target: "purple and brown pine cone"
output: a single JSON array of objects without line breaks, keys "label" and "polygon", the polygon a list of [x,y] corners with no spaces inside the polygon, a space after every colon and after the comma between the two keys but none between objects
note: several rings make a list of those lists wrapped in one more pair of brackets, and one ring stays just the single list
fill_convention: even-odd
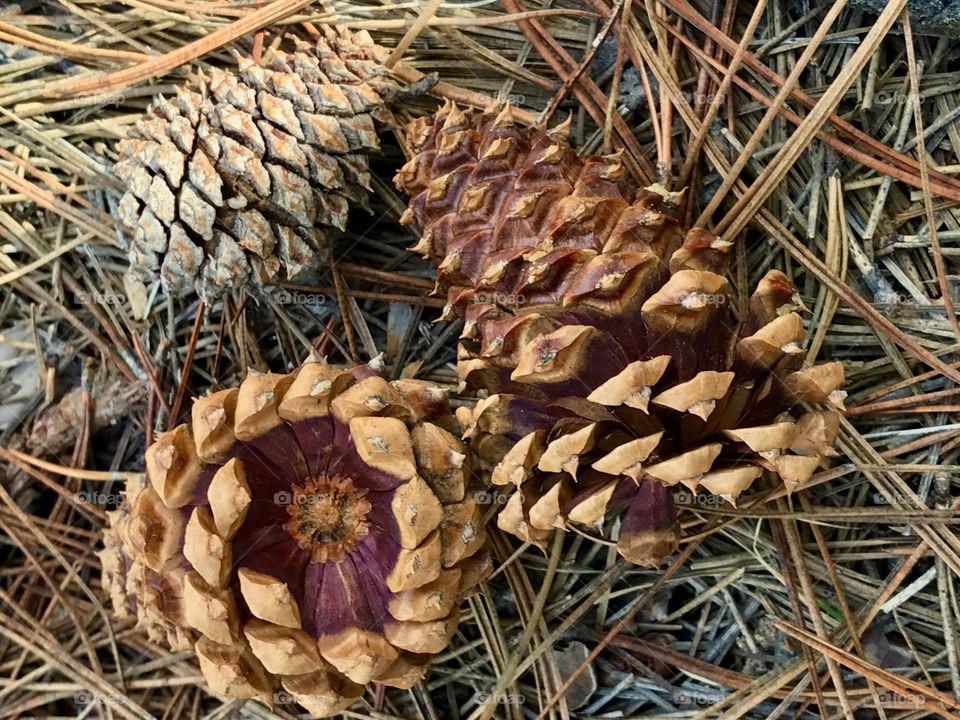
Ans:
[{"label": "purple and brown pine cone", "polygon": [[213,69],[210,78],[180,89],[173,99],[160,98],[130,130],[129,137],[119,143],[115,173],[128,187],[117,208],[118,219],[134,232],[128,250],[131,276],[148,283],[159,278],[167,291],[176,295],[194,288],[202,297],[214,297],[229,289],[295,279],[305,270],[316,268],[329,254],[328,231],[344,228],[350,207],[366,207],[369,189],[368,154],[380,150],[374,121],[383,111],[384,97],[394,89],[382,64],[386,51],[375,44],[364,31],[356,34],[326,28],[314,45],[293,38],[294,52],[274,51],[260,64],[241,57],[236,73]]},{"label": "purple and brown pine cone", "polygon": [[281,687],[314,715],[327,716],[351,705],[371,682],[408,688],[422,677],[432,656],[446,647],[457,625],[459,601],[474,589],[490,566],[479,511],[471,491],[468,452],[456,435],[453,415],[441,388],[415,379],[388,382],[365,367],[346,372],[318,362],[301,367],[297,373],[251,375],[237,388],[217,392],[195,402],[191,422],[163,434],[146,450],[146,484],[128,487],[124,506],[112,513],[103,551],[104,582],[120,617],[135,617],[153,640],[169,643],[173,650],[193,650],[211,690],[236,698],[257,698],[269,704]]},{"label": "purple and brown pine cone", "polygon": [[449,103],[430,119],[418,119],[407,129],[414,156],[397,176],[397,186],[412,197],[403,219],[423,232],[416,250],[438,264],[438,290],[447,292],[449,314],[461,313],[466,320],[458,352],[458,371],[465,385],[491,393],[471,409],[460,409],[460,419],[477,457],[490,465],[493,482],[518,488],[498,516],[499,527],[540,545],[554,527],[600,523],[610,511],[626,507],[617,545],[624,558],[655,567],[676,548],[680,539],[672,488],[679,484],[719,495],[731,502],[766,470],[780,477],[789,492],[805,481],[832,451],[843,406],[843,367],[837,362],[805,367],[800,297],[786,275],[772,270],[761,281],[747,306],[735,315],[725,278],[730,244],[699,228],[683,233],[677,219],[676,195],[656,187],[639,191],[632,203],[623,196],[624,169],[615,156],[579,158],[567,142],[565,126],[546,131],[516,125],[508,111],[467,114]]}]

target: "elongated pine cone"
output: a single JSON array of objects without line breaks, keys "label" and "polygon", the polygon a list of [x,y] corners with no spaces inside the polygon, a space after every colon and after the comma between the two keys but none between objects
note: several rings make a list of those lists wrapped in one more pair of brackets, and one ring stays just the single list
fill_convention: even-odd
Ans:
[{"label": "elongated pine cone", "polygon": [[[416,120],[407,131],[416,154],[397,176],[397,185],[413,197],[403,219],[423,230],[416,250],[438,262],[438,289],[448,291],[448,309],[466,316],[458,357],[458,371],[465,384],[494,393],[458,415],[478,458],[490,464],[493,483],[518,487],[497,517],[501,528],[540,545],[555,526],[601,523],[609,510],[627,507],[619,533],[619,553],[635,563],[656,566],[678,546],[679,530],[671,487],[703,488],[731,502],[766,470],[779,476],[789,492],[808,479],[824,458],[832,455],[843,397],[843,367],[837,362],[804,368],[802,304],[790,280],[777,270],[767,273],[737,320],[725,278],[730,244],[699,228],[683,234],[676,218],[676,196],[656,187],[640,191],[632,204],[624,198],[620,182],[625,172],[617,156],[578,158],[566,140],[563,126],[550,131],[515,126],[508,111],[470,115],[448,104],[432,119]],[[820,408],[803,413],[803,402]]]},{"label": "elongated pine cone", "polygon": [[314,715],[327,716],[353,704],[370,681],[407,688],[423,677],[431,656],[445,648],[457,625],[459,600],[474,589],[490,565],[465,448],[454,434],[453,415],[441,388],[416,380],[386,381],[366,367],[346,372],[321,363],[305,365],[295,374],[252,374],[237,388],[217,392],[195,402],[191,422],[163,434],[146,450],[146,486],[129,487],[124,505],[112,514],[102,556],[105,582],[119,616],[135,616],[153,640],[169,642],[174,649],[194,649],[207,682],[215,692],[269,702],[281,687]]},{"label": "elongated pine cone", "polygon": [[134,232],[128,249],[131,275],[148,283],[160,277],[164,288],[175,295],[193,287],[205,298],[248,283],[255,286],[297,278],[304,269],[319,265],[328,253],[328,229],[343,229],[351,206],[366,207],[370,181],[367,154],[380,148],[373,121],[383,109],[383,98],[393,87],[382,64],[385,52],[365,32],[353,34],[328,28],[314,46],[294,38],[295,52],[275,52],[262,64],[241,58],[236,74],[217,70],[194,86],[183,87],[172,100],[162,98],[130,129],[129,138],[120,142],[115,172],[129,187],[117,209],[118,218]]}]

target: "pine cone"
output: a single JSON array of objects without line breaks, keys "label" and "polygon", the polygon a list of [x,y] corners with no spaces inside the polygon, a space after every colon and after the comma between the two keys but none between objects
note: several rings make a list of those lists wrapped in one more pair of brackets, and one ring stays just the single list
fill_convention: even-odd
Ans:
[{"label": "pine cone", "polygon": [[343,229],[351,205],[366,207],[370,182],[367,153],[380,149],[373,119],[383,110],[383,98],[392,88],[381,65],[385,52],[364,33],[351,34],[328,29],[314,47],[295,39],[295,52],[275,52],[263,66],[241,58],[237,74],[215,70],[196,87],[181,88],[174,99],[160,99],[131,129],[129,138],[119,143],[115,172],[129,187],[116,209],[119,219],[134,231],[128,251],[132,276],[150,283],[159,276],[166,291],[177,294],[194,287],[205,298],[249,282],[254,286],[297,278],[304,269],[318,266],[328,254],[327,229]]},{"label": "pine cone", "polygon": [[[699,228],[682,234],[677,218],[676,196],[658,187],[640,191],[632,204],[624,198],[620,183],[624,173],[617,156],[578,158],[565,139],[565,127],[545,131],[515,126],[507,112],[469,115],[448,104],[431,120],[417,120],[408,130],[416,154],[397,176],[397,185],[413,197],[403,219],[423,229],[416,250],[438,262],[438,289],[448,291],[448,311],[466,316],[458,357],[458,371],[465,384],[495,393],[458,413],[477,456],[490,463],[493,483],[518,486],[498,517],[499,526],[529,542],[542,543],[553,527],[601,522],[609,509],[628,507],[619,532],[619,550],[629,561],[656,566],[676,548],[680,536],[671,488],[681,483],[694,492],[701,487],[731,502],[766,470],[779,475],[790,491],[809,478],[824,457],[832,455],[842,401],[843,368],[839,363],[803,368],[801,302],[790,280],[776,270],[767,274],[737,321],[727,290],[728,243]],[[827,407],[795,416],[791,412],[804,402]]]},{"label": "pine cone", "polygon": [[489,564],[479,512],[470,484],[465,445],[453,435],[453,417],[443,391],[431,384],[410,380],[388,382],[365,367],[345,372],[320,363],[303,366],[295,375],[251,375],[237,388],[217,392],[194,403],[192,423],[162,434],[146,453],[147,487],[130,487],[123,508],[112,513],[102,557],[105,582],[119,616],[135,615],[153,639],[169,642],[174,650],[193,649],[211,689],[237,698],[257,698],[269,703],[280,686],[314,715],[327,716],[351,705],[370,681],[408,688],[423,676],[430,658],[447,645],[457,625],[459,600],[475,588]]}]

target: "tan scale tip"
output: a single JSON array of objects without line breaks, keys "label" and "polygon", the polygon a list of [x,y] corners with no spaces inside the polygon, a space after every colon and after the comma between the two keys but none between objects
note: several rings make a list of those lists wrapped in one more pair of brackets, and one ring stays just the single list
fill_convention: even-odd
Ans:
[{"label": "tan scale tip", "polygon": [[439,525],[443,517],[442,506],[427,483],[416,475],[396,489],[391,504],[391,510],[398,528],[401,547],[407,549],[417,548]]},{"label": "tan scale tip", "polygon": [[302,630],[277,625],[258,619],[251,619],[245,623],[243,631],[253,653],[268,671],[277,675],[298,675],[315,671],[325,666],[315,642]]},{"label": "tan scale tip", "polygon": [[282,421],[278,413],[278,408],[286,390],[293,380],[292,376],[283,374],[251,372],[239,387],[235,412],[234,433],[239,440],[250,441],[279,425]]},{"label": "tan scale tip", "polygon": [[793,446],[797,433],[796,423],[790,422],[782,422],[768,425],[724,430],[724,434],[733,439],[747,445],[753,452],[762,453],[774,450],[785,450]]},{"label": "tan scale tip", "polygon": [[497,525],[501,530],[513,534],[521,540],[537,546],[543,550],[546,546],[546,540],[552,532],[535,528],[526,519],[524,513],[522,491],[517,490],[497,514]]},{"label": "tan scale tip", "polygon": [[684,413],[688,413],[697,416],[706,421],[716,407],[716,402],[726,395],[735,376],[734,372],[701,371],[688,381],[678,384],[667,389],[652,399],[652,403]]},{"label": "tan scale tip", "polygon": [[492,482],[496,485],[504,485],[511,484],[519,486],[530,476],[532,468],[536,466],[545,446],[543,442],[546,436],[546,431],[535,431],[528,434],[512,446],[508,452],[494,468],[491,477]]},{"label": "tan scale tip", "polygon": [[439,576],[442,565],[442,549],[441,534],[439,530],[435,530],[418,546],[411,549],[403,548],[399,551],[394,568],[386,579],[387,586],[392,592],[396,593],[420,587],[434,580]]},{"label": "tan scale tip", "polygon": [[566,142],[568,141],[572,124],[572,113],[568,112],[564,120],[551,128],[547,129],[546,133],[550,138],[556,142]]},{"label": "tan scale tip", "polygon": [[204,461],[213,462],[219,461],[236,441],[233,431],[233,420],[238,392],[237,388],[230,388],[195,400],[192,409],[192,430],[198,454]]},{"label": "tan scale tip", "polygon": [[411,437],[405,424],[398,418],[372,417],[355,417],[349,420],[350,434],[353,440],[358,454],[365,464],[401,479],[406,480],[413,478],[416,473],[416,466]]},{"label": "tan scale tip", "polygon": [[511,379],[521,382],[551,383],[569,380],[576,377],[581,360],[585,357],[588,344],[599,332],[591,326],[567,325],[553,332],[533,339],[521,350],[517,365],[511,374]]},{"label": "tan scale tip", "polygon": [[272,576],[256,572],[248,568],[242,567],[237,571],[241,594],[250,611],[258,618],[280,626],[296,629],[301,628],[301,619],[298,605],[286,583]]},{"label": "tan scale tip", "polygon": [[748,362],[769,368],[774,366],[784,355],[801,355],[805,352],[801,344],[805,336],[802,318],[796,313],[791,312],[780,316],[758,329],[754,334],[741,339],[737,346],[737,354]]},{"label": "tan scale tip", "polygon": [[402,689],[409,689],[422,679],[426,673],[429,662],[429,656],[406,653],[401,653],[391,666],[378,677],[378,682],[390,687]]},{"label": "tan scale tip", "polygon": [[444,570],[437,579],[418,588],[396,594],[390,600],[388,609],[392,617],[399,621],[424,621],[440,619],[449,615],[457,600],[461,573],[459,569]]},{"label": "tan scale tip", "polygon": [[567,521],[585,525],[593,525],[599,523],[605,516],[609,502],[619,483],[619,480],[613,480],[591,493],[581,502],[572,507],[567,515]]},{"label": "tan scale tip", "polygon": [[328,717],[347,708],[363,695],[364,684],[358,684],[326,670],[319,670],[312,673],[281,678],[281,682],[284,689],[293,696],[296,701],[315,717]]},{"label": "tan scale tip", "polygon": [[131,511],[126,538],[129,542],[129,550],[134,557],[143,561],[148,567],[157,572],[163,572],[176,567],[181,559],[180,540],[184,525],[184,518],[182,513],[167,506],[153,488],[147,488],[138,495]]},{"label": "tan scale tip", "polygon": [[549,443],[540,458],[538,464],[539,469],[546,472],[565,472],[576,479],[580,456],[585,453],[593,447],[598,427],[598,423],[591,423],[578,430],[565,434]]},{"label": "tan scale tip", "polygon": [[781,478],[788,493],[792,493],[801,485],[809,481],[819,464],[820,460],[818,456],[788,455],[782,455],[773,460],[777,473]]},{"label": "tan scale tip", "polygon": [[546,492],[542,493],[530,507],[527,513],[528,521],[532,527],[539,530],[548,531],[554,528],[562,528],[564,524],[561,509],[569,500],[571,496],[570,488],[562,479],[558,479]]},{"label": "tan scale tip", "polygon": [[784,386],[798,401],[826,405],[841,410],[845,410],[843,402],[846,393],[841,390],[844,382],[844,369],[841,362],[831,362],[802,369],[787,376],[784,380]]},{"label": "tan scale tip", "polygon": [[164,433],[147,449],[145,456],[146,473],[153,487],[168,508],[180,508],[192,500],[201,471],[201,462],[189,428],[185,425],[180,425]]},{"label": "tan scale tip", "polygon": [[676,456],[652,465],[648,465],[645,469],[646,474],[660,481],[666,485],[671,486],[681,483],[695,491],[703,475],[709,471],[713,463],[720,454],[723,446],[719,443],[711,443],[693,449]]},{"label": "tan scale tip", "polygon": [[231,570],[232,560],[230,543],[219,535],[210,509],[205,506],[198,506],[194,508],[186,527],[183,540],[183,555],[210,586],[223,587],[227,584]]},{"label": "tan scale tip", "polygon": [[448,431],[426,421],[414,427],[411,434],[416,460],[422,474],[427,480],[433,492],[441,503],[459,502],[463,499],[469,479],[465,465],[467,449],[462,442]]},{"label": "tan scale tip", "polygon": [[228,645],[236,642],[239,636],[239,618],[233,594],[229,589],[218,589],[208,584],[197,571],[191,571],[185,576],[183,598],[185,617],[188,624],[215,642]]},{"label": "tan scale tip", "polygon": [[201,637],[193,647],[198,658],[201,670],[207,683],[213,691],[238,699],[267,698],[271,691],[271,685],[266,675],[266,671],[244,643],[228,644],[217,643],[205,637]]},{"label": "tan scale tip", "polygon": [[719,308],[727,303],[727,282],[725,278],[712,272],[695,270],[680,270],[672,275],[670,279],[653,295],[644,302],[641,311],[645,323],[655,331],[664,334],[671,332],[692,333],[702,329]]},{"label": "tan scale tip", "polygon": [[366,685],[388,669],[399,656],[399,651],[380,634],[358,628],[349,628],[337,634],[320,637],[317,644],[323,658],[329,662],[354,683]]},{"label": "tan scale tip", "polygon": [[486,533],[478,504],[473,498],[467,497],[461,502],[444,506],[444,516],[439,529],[441,540],[441,565],[445,570],[459,564],[465,559],[474,555],[482,549],[486,541]]},{"label": "tan scale tip", "polygon": [[834,410],[806,413],[800,417],[796,424],[797,429],[794,447],[812,452],[822,456],[835,456],[838,452],[833,448],[838,435],[841,416],[839,412]]},{"label": "tan scale tip", "polygon": [[640,532],[621,535],[617,544],[618,551],[627,561],[643,567],[656,568],[660,567],[665,559],[671,555],[678,547],[680,539],[676,527],[665,529],[650,529]]},{"label": "tan scale tip", "polygon": [[207,498],[218,533],[225,539],[231,539],[236,533],[246,517],[252,498],[243,463],[236,458],[232,458],[219,468],[214,475],[207,490]]},{"label": "tan scale tip", "polygon": [[294,422],[324,416],[328,413],[329,396],[340,391],[352,381],[352,376],[323,362],[306,363],[287,386],[282,397],[276,405],[278,417],[289,422]]},{"label": "tan scale tip", "polygon": [[620,444],[613,450],[593,463],[592,467],[597,471],[616,476],[624,475],[632,479],[636,482],[640,481],[644,467],[642,464],[656,449],[664,435],[663,430],[650,435]]},{"label": "tan scale tip", "polygon": [[736,507],[736,498],[757,479],[763,472],[760,467],[749,465],[708,472],[700,478],[700,485],[711,493],[720,496]]},{"label": "tan scale tip", "polygon": [[652,393],[652,387],[661,379],[671,360],[670,356],[662,355],[648,360],[636,361],[630,364],[619,373],[603,383],[590,393],[587,399],[605,406],[616,407],[622,405],[639,409],[646,414]]},{"label": "tan scale tip", "polygon": [[513,115],[513,111],[511,103],[508,101],[503,104],[503,106],[497,114],[492,125],[502,128],[512,127],[516,124]]},{"label": "tan scale tip", "polygon": [[459,618],[459,611],[455,607],[450,616],[436,620],[421,622],[387,622],[384,627],[384,637],[395,647],[408,652],[418,654],[434,654],[443,650],[449,643],[456,629]]}]

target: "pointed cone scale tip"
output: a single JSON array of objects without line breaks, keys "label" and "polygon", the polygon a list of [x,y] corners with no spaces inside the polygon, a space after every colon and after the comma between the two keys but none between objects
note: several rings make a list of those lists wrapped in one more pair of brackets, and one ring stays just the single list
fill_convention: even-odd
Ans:
[{"label": "pointed cone scale tip", "polygon": [[492,97],[489,101],[483,108],[483,113],[489,115],[496,115],[504,105],[504,101],[499,96]]},{"label": "pointed cone scale tip", "polygon": [[565,142],[568,140],[572,123],[572,113],[568,113],[564,120],[546,131],[548,136],[554,141]]},{"label": "pointed cone scale tip", "polygon": [[505,102],[496,115],[492,124],[496,127],[512,127],[515,123],[513,117],[512,107],[510,102]]},{"label": "pointed cone scale tip", "polygon": [[448,112],[446,114],[444,121],[443,130],[446,132],[462,127],[465,123],[467,119],[466,114],[457,106],[455,102],[451,102]]}]

